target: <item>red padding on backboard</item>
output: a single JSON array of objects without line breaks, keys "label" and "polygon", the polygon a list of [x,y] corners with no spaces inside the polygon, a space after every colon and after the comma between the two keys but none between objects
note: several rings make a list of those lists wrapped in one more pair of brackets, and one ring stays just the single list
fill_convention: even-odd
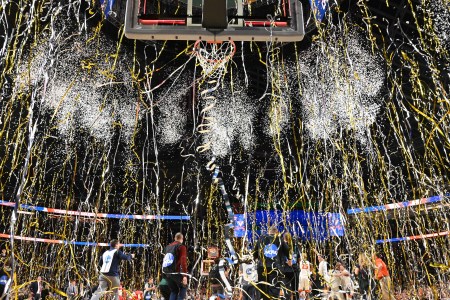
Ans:
[{"label": "red padding on backboard", "polygon": [[150,19],[152,20],[146,19],[139,19],[139,23],[143,25],[186,25],[186,20],[182,19]]},{"label": "red padding on backboard", "polygon": [[270,26],[279,27],[288,27],[288,22],[282,21],[262,21],[244,20],[245,26],[250,27],[272,27]]}]

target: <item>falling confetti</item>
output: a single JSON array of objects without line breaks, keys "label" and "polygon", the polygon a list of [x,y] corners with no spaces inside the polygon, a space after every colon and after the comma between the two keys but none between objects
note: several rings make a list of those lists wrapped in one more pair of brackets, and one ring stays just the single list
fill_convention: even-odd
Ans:
[{"label": "falling confetti", "polygon": [[[218,96],[217,102],[210,115],[213,119],[212,131],[204,136],[205,143],[211,143],[211,150],[217,157],[223,157],[231,153],[233,148],[237,145],[241,146],[245,150],[250,150],[253,142],[252,126],[254,118],[254,112],[251,108],[247,94],[245,89],[241,89],[233,91],[228,90],[228,92],[224,91]],[[234,88],[237,89],[236,85]]]},{"label": "falling confetti", "polygon": [[308,60],[299,62],[304,84],[302,96],[302,108],[306,121],[306,127],[312,138],[328,140],[338,135],[341,130],[353,131],[360,142],[365,142],[370,134],[370,127],[376,120],[382,98],[379,94],[385,80],[382,71],[382,66],[368,51],[363,49],[355,36],[350,35],[345,48],[336,48],[332,57],[326,56],[322,54],[319,47],[327,47],[323,45],[319,45],[311,50],[306,56]]},{"label": "falling confetti", "polygon": [[[229,209],[245,223],[240,228],[250,245],[275,221],[298,241],[297,250],[307,253],[313,265],[316,251],[327,254],[330,264],[343,259],[350,271],[358,262],[359,253],[381,252],[388,265],[398,294],[413,299],[421,286],[439,300],[448,295],[449,265],[449,218],[450,128],[449,1],[330,1],[324,21],[315,25],[301,43],[237,43],[235,56],[218,67],[205,70],[193,52],[193,41],[159,42],[128,41],[124,36],[121,21],[123,7],[117,3],[108,9],[107,20],[97,1],[13,1],[0,2],[0,67],[1,73],[0,136],[1,244],[14,254],[17,279],[11,290],[24,295],[28,282],[42,274],[53,292],[62,295],[70,277],[95,286],[100,246],[115,238],[130,246],[125,251],[135,251],[138,259],[123,267],[123,286],[130,291],[139,289],[148,276],[160,277],[163,248],[180,229],[190,247],[189,262],[192,292],[200,293],[207,279],[200,275],[200,260],[207,258],[204,249],[216,244],[227,257],[223,227],[228,221]],[[13,228],[17,239],[13,246],[9,239],[11,221],[15,220],[10,202],[21,203]],[[234,238],[235,249],[242,255],[246,250],[244,238]],[[177,220],[136,218],[137,216],[186,216]],[[214,171],[224,186],[211,184]],[[223,186],[229,194],[230,205],[225,207]],[[63,214],[59,210],[83,213]],[[28,205],[47,209],[27,209]]]}]

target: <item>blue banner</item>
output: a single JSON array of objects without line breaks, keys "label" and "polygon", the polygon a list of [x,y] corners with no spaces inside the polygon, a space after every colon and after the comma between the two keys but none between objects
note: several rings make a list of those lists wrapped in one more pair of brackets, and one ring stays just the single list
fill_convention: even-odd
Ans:
[{"label": "blue banner", "polygon": [[324,240],[331,236],[340,236],[344,235],[344,227],[342,214],[336,213],[324,213],[308,212],[296,210],[284,215],[282,211],[258,211],[247,214],[247,219],[245,219],[243,214],[235,214],[234,233],[234,237],[242,237],[246,236],[250,240],[257,238],[263,234],[267,233],[267,226],[273,224],[277,224],[277,227],[280,232],[286,231],[303,240]]},{"label": "blue banner", "polygon": [[106,17],[112,12],[113,5],[115,1],[116,0],[100,0],[100,3]]},{"label": "blue banner", "polygon": [[240,214],[236,215],[235,213],[234,218],[234,237],[244,237],[246,234],[246,224],[245,219],[243,214]]},{"label": "blue banner", "polygon": [[340,213],[328,213],[328,231],[330,236],[344,236],[345,231],[344,230],[344,226],[342,216]]},{"label": "blue banner", "polygon": [[328,0],[309,0],[311,5],[311,8],[316,20],[320,23],[323,19],[325,15],[328,8]]}]

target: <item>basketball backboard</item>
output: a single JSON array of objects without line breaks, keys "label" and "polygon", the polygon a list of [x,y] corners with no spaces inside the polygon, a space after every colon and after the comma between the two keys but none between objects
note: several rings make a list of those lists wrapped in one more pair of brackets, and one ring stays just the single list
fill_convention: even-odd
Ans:
[{"label": "basketball backboard", "polygon": [[144,40],[189,40],[193,41],[200,40],[215,41],[219,42],[228,40],[239,41],[271,41],[285,42],[302,41],[304,34],[304,30],[302,6],[298,0],[128,0],[125,21],[125,34],[128,38]]}]

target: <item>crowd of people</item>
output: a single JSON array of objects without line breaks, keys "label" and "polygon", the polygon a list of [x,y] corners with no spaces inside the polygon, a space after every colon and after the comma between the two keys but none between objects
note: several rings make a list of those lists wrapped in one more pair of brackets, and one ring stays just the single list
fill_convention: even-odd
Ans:
[{"label": "crowd of people", "polygon": [[[412,286],[401,289],[393,286],[388,267],[382,258],[376,253],[369,255],[365,253],[359,254],[356,264],[351,269],[342,259],[336,259],[332,265],[328,263],[325,255],[316,251],[308,260],[308,253],[297,251],[289,233],[279,234],[275,226],[269,228],[267,234],[260,237],[252,249],[245,249],[243,254],[237,261],[231,262],[219,257],[210,268],[206,281],[192,280],[187,263],[188,249],[184,244],[184,237],[182,233],[177,233],[172,242],[165,247],[162,268],[158,282],[151,276],[142,286],[142,290],[129,291],[122,287],[120,276],[120,261],[131,261],[135,254],[126,254],[120,250],[121,245],[118,240],[111,240],[110,248],[100,256],[98,285],[93,287],[72,279],[65,289],[65,296],[71,300],[98,300],[109,293],[116,300],[175,300],[190,299],[194,300],[213,299],[263,300],[270,299],[302,300],[311,299],[336,299],[340,300],[359,299],[407,300],[418,299],[450,299],[450,287],[448,283],[432,287],[422,286]],[[64,293],[52,293],[40,275],[19,293],[19,298],[33,300],[59,299],[63,297]],[[2,248],[1,255],[1,268],[4,274],[0,280],[7,280],[7,252]],[[4,288],[4,284],[0,282],[0,287]]]},{"label": "crowd of people", "polygon": [[[376,253],[370,259],[367,254],[362,253],[359,257],[358,263],[353,270],[349,270],[344,261],[338,260],[331,268],[323,254],[316,252],[317,266],[309,261],[307,253],[295,251],[291,236],[288,232],[280,236],[277,227],[273,226],[268,229],[268,233],[259,239],[252,252],[253,264],[253,281],[254,291],[249,294],[244,287],[241,292],[241,299],[278,299],[282,297],[286,299],[337,299],[341,300],[354,298],[363,299],[375,299],[378,290],[381,299],[389,300],[394,299],[394,292],[388,269],[383,260]],[[246,275],[241,272],[242,278]],[[244,282],[249,281],[244,278]]]},{"label": "crowd of people", "polygon": [[[268,229],[268,233],[258,240],[253,250],[248,249],[239,262],[238,271],[224,265],[220,265],[220,259],[216,259],[216,264],[212,266],[208,278],[209,293],[202,292],[198,293],[201,289],[195,289],[196,293],[191,294],[187,288],[189,276],[186,263],[187,249],[183,244],[183,237],[181,233],[175,234],[175,241],[166,247],[163,265],[163,280],[167,280],[169,289],[166,288],[166,292],[161,294],[165,300],[180,300],[189,297],[193,299],[204,299],[206,295],[213,294],[212,299],[231,298],[242,300],[253,299],[336,299],[340,300],[357,299],[381,299],[385,300],[402,299],[446,299],[450,286],[442,284],[431,292],[432,288],[412,287],[408,290],[401,290],[394,288],[387,265],[378,253],[360,253],[355,265],[351,268],[343,260],[337,259],[332,266],[327,262],[327,258],[322,254],[316,251],[313,259],[315,264],[309,262],[307,253],[296,253],[293,244],[291,235],[287,233],[280,235],[276,227],[272,226]],[[235,287],[232,295],[226,293],[230,284]]]}]

